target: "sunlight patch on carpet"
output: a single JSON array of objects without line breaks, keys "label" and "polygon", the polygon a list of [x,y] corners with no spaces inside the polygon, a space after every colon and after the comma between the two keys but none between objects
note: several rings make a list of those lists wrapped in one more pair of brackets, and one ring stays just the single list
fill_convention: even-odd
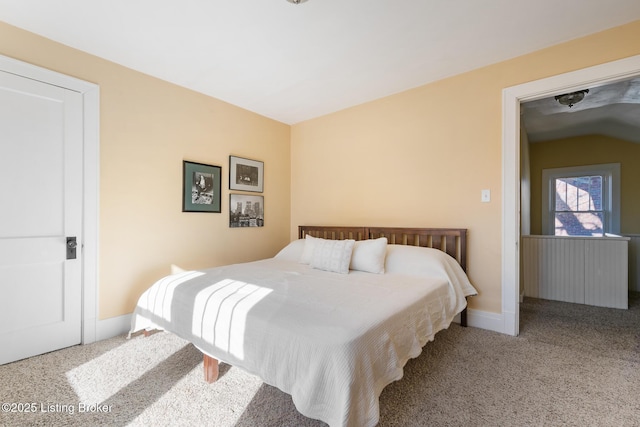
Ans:
[{"label": "sunlight patch on carpet", "polygon": [[127,340],[121,345],[94,359],[71,370],[66,373],[68,383],[72,386],[81,402],[103,402],[137,379],[189,344],[184,340],[174,336],[169,339],[156,339],[152,336],[148,338],[139,337],[132,340]]},{"label": "sunlight patch on carpet", "polygon": [[144,411],[131,422],[129,426],[144,426],[155,425],[159,418],[157,414],[164,414],[159,419],[179,420],[179,425],[202,425],[202,420],[207,420],[207,427],[227,427],[235,425],[253,401],[257,393],[264,384],[259,378],[246,372],[241,369],[232,367],[216,383],[208,384],[203,381],[201,369],[194,369],[188,376],[183,378],[156,401],[146,407]]}]

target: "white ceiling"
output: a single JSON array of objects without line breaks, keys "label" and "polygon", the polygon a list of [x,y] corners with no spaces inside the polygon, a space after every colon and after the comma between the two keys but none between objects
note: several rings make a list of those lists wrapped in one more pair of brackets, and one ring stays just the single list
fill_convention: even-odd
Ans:
[{"label": "white ceiling", "polygon": [[311,0],[298,6],[283,0],[0,0],[0,20],[128,67],[203,93],[288,124],[292,124],[405,90],[602,30],[640,19],[640,0],[412,0]]}]

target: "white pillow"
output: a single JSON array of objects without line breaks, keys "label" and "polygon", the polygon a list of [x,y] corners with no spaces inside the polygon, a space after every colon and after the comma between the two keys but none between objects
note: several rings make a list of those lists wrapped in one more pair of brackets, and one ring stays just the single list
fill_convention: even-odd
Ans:
[{"label": "white pillow", "polygon": [[387,254],[385,264],[385,271],[389,274],[399,274],[444,279],[450,283],[455,283],[460,292],[466,296],[472,295],[476,295],[477,291],[469,281],[468,277],[455,259],[444,252],[437,249],[404,245],[389,244],[387,247]]},{"label": "white pillow", "polygon": [[406,245],[389,244],[387,248],[386,265],[386,272],[391,273],[397,273],[424,277],[435,276],[437,277],[442,275],[441,271],[448,262],[447,258],[449,258],[454,262],[456,261],[444,252],[437,249]]},{"label": "white pillow", "polygon": [[387,245],[388,241],[386,237],[382,237],[377,239],[357,241],[355,243],[352,255],[350,269],[378,274],[381,274],[385,272],[385,259],[387,251]]},{"label": "white pillow", "polygon": [[350,239],[342,240],[333,240],[317,239],[314,243],[314,249],[310,264],[312,268],[339,273],[344,274],[348,273],[355,240]]},{"label": "white pillow", "polygon": [[305,244],[304,245],[304,249],[300,258],[299,262],[305,264],[310,264],[314,251],[316,242],[319,240],[323,240],[325,239],[316,238],[309,235],[306,235],[304,240]]},{"label": "white pillow", "polygon": [[292,261],[299,261],[303,252],[305,245],[305,239],[299,239],[291,242],[277,253],[274,258],[278,258],[283,260]]}]

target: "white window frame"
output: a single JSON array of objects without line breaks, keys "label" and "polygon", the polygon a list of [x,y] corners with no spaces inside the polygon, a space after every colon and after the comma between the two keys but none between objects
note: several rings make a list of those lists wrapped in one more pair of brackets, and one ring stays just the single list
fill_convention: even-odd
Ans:
[{"label": "white window frame", "polygon": [[603,176],[603,198],[602,202],[603,210],[603,232],[606,234],[620,234],[620,163],[611,163],[609,164],[602,164],[560,168],[542,169],[542,233],[546,235],[555,235],[555,221],[554,214],[555,210],[551,209],[555,204],[555,180],[561,178],[566,178],[584,176],[592,176],[596,175]]}]

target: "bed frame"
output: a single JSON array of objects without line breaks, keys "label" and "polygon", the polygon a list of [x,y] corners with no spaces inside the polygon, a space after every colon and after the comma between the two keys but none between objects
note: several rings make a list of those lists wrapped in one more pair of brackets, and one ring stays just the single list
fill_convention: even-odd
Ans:
[{"label": "bed frame", "polygon": [[[337,226],[299,226],[299,238],[303,239],[306,235],[331,240],[342,240],[346,239],[365,240],[386,237],[389,244],[411,245],[438,249],[445,252],[458,261],[462,268],[466,272],[467,258],[467,230],[456,228],[409,228],[385,227]],[[219,361],[203,353],[205,382],[211,383],[217,380],[219,373]],[[461,326],[467,326],[466,307],[461,313],[460,322]],[[143,335],[148,336],[150,332],[145,331]]]},{"label": "bed frame", "polygon": [[[467,263],[467,229],[457,228],[415,228],[381,227],[345,226],[298,226],[298,237],[302,239],[307,235],[332,240],[342,240],[346,239],[361,240],[375,239],[386,236],[389,244],[395,244],[416,246],[434,248],[445,252],[454,258],[466,273]],[[467,327],[467,308],[460,313],[460,326]]]}]

